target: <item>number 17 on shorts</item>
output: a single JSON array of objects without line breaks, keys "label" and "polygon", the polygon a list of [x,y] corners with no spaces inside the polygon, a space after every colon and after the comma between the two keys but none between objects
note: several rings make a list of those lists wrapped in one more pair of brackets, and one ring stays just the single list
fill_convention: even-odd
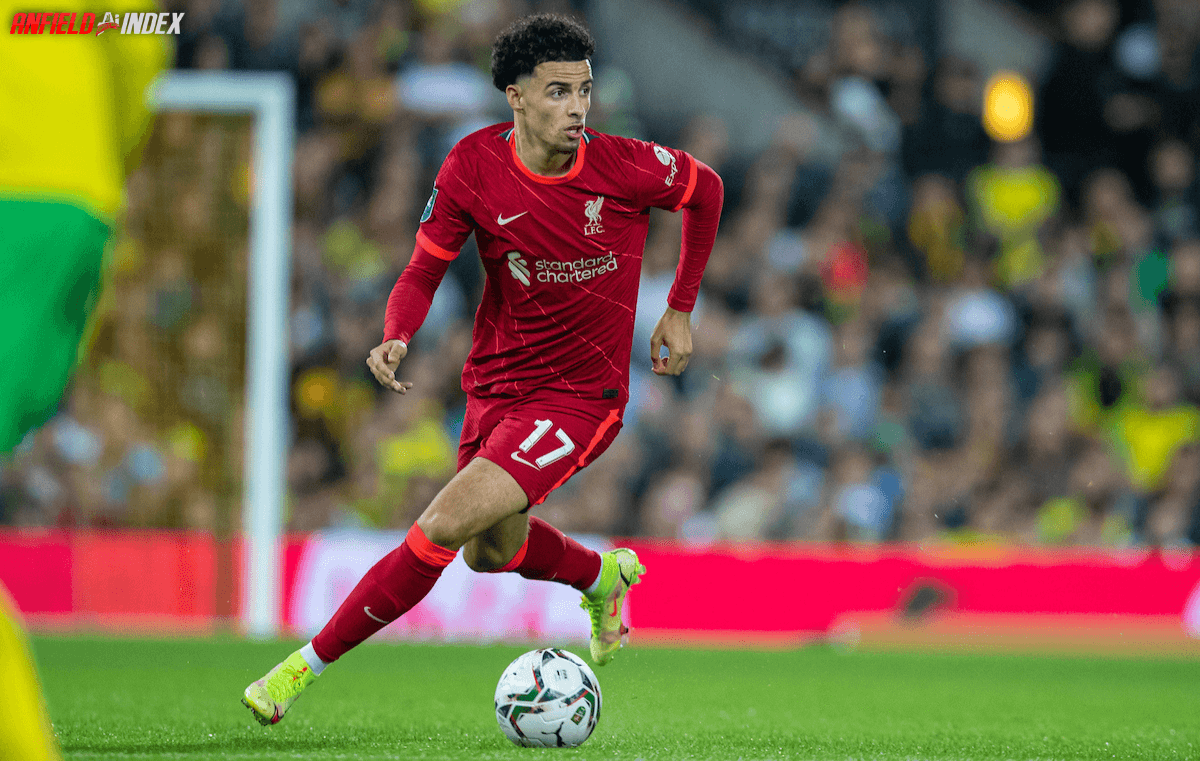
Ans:
[{"label": "number 17 on shorts", "polygon": [[512,459],[538,469],[541,469],[572,453],[577,448],[561,427],[554,432],[561,446],[536,458],[530,463],[523,455],[527,455],[530,451],[554,426],[552,420],[535,420],[535,430],[518,446],[519,451],[514,451],[511,455]]},{"label": "number 17 on shorts", "polygon": [[518,482],[533,505],[539,504],[553,490],[564,483],[579,469],[588,465],[607,448],[621,427],[621,410],[573,399],[524,399],[520,400],[469,400],[459,459],[461,468],[473,457],[481,456],[500,466]]}]

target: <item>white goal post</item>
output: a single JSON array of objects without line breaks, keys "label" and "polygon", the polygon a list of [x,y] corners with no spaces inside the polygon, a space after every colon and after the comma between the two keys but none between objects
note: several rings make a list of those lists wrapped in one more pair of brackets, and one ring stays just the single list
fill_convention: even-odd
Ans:
[{"label": "white goal post", "polygon": [[246,344],[246,393],[243,528],[242,623],[246,634],[259,639],[279,635],[282,576],[281,547],[287,442],[289,343],[288,324],[291,258],[295,86],[289,74],[219,72],[169,72],[157,81],[148,94],[150,105],[158,111],[177,110],[217,113],[240,113],[253,115],[252,188],[249,222],[248,334]]}]

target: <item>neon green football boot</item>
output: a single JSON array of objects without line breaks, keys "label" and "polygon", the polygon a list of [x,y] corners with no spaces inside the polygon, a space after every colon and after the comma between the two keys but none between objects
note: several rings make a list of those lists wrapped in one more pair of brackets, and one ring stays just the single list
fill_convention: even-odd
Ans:
[{"label": "neon green football boot", "polygon": [[250,709],[258,722],[265,726],[273,725],[281,720],[288,709],[298,698],[303,690],[317,678],[302,656],[300,651],[296,651],[262,678],[252,683],[245,689],[242,703]]},{"label": "neon green football boot", "polygon": [[629,630],[621,622],[621,611],[626,596],[631,586],[639,582],[646,569],[638,560],[637,556],[632,550],[621,548],[602,554],[601,585],[595,596],[585,594],[580,607],[588,611],[591,621],[590,653],[593,661],[599,666],[606,665],[623,645]]}]

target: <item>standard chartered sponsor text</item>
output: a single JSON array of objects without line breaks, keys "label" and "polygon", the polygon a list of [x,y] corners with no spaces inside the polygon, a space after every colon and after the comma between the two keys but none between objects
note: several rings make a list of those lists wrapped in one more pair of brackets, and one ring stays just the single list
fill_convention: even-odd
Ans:
[{"label": "standard chartered sponsor text", "polygon": [[618,264],[612,251],[604,256],[570,261],[554,261],[538,260],[535,265],[537,281],[547,283],[576,283],[589,280],[607,272],[618,270]]}]

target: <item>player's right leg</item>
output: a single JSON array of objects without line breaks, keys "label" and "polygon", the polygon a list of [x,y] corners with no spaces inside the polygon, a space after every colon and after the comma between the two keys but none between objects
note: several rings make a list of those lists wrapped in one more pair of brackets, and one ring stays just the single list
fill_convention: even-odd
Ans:
[{"label": "player's right leg", "polygon": [[619,548],[603,554],[603,565],[600,578],[584,595],[580,605],[588,613],[591,620],[590,654],[596,664],[602,666],[610,662],[622,646],[629,630],[622,622],[622,612],[625,599],[631,586],[639,582],[646,569],[632,550],[625,548]]},{"label": "player's right leg", "polygon": [[[622,608],[630,588],[646,572],[631,549],[619,549],[601,554],[580,544],[539,518],[517,515],[473,537],[464,548],[464,558],[474,571],[514,572],[531,579],[552,581],[571,585],[583,594],[582,606],[591,617],[591,656],[596,665],[606,665],[622,646],[628,630],[622,623]],[[489,431],[477,450],[466,453],[489,459],[509,473],[525,492],[531,505],[540,504],[547,495],[603,453],[621,429],[621,408],[591,403],[576,399],[543,397],[528,400],[507,411]],[[464,424],[464,442],[476,441],[471,428]]]},{"label": "player's right leg", "polygon": [[10,600],[4,587],[0,584],[0,672],[3,676],[3,693],[4,719],[0,721],[0,759],[21,759],[25,761],[49,761],[61,759],[46,711],[41,690],[16,608]]},{"label": "player's right leg", "polygon": [[331,619],[312,641],[244,690],[243,702],[263,725],[276,724],[316,676],[328,665],[416,605],[426,596],[459,549],[471,537],[521,511],[529,503],[524,492],[506,472],[487,460],[477,459],[468,464],[444,487],[412,528],[400,546],[373,566],[354,588]]}]

